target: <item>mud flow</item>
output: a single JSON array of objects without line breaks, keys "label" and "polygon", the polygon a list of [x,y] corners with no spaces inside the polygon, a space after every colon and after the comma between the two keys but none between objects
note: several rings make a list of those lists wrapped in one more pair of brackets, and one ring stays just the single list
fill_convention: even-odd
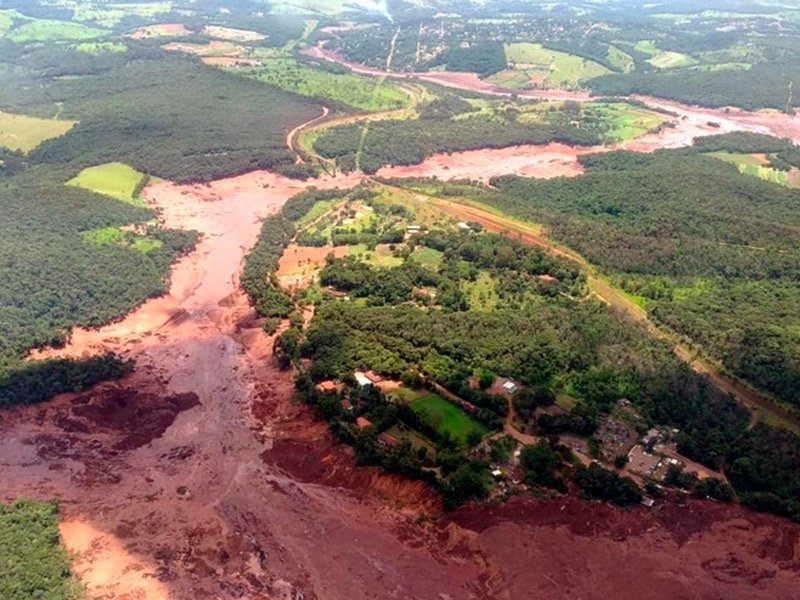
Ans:
[{"label": "mud flow", "polygon": [[[96,330],[77,330],[64,350],[41,352],[36,356],[80,356],[111,350],[136,360],[136,371],[121,381],[100,386],[86,394],[61,396],[46,404],[0,412],[0,477],[3,501],[23,496],[60,499],[63,516],[62,533],[91,596],[111,600],[358,600],[362,599],[435,600],[583,598],[797,599],[800,588],[799,528],[787,522],[708,502],[622,511],[569,498],[550,500],[517,499],[505,505],[469,507],[445,516],[436,498],[420,484],[357,466],[349,450],[335,444],[324,425],[292,400],[292,376],[273,368],[271,343],[237,284],[243,258],[258,236],[261,219],[278,210],[288,198],[309,186],[352,188],[363,179],[359,176],[319,179],[304,184],[262,172],[191,187],[158,182],[145,192],[167,227],[198,230],[203,235],[196,251],[174,265],[169,295],[149,301],[121,321]],[[526,168],[517,149],[507,150],[504,168],[539,175],[574,174],[571,150],[552,146],[525,150]],[[449,171],[461,177],[477,177],[483,161],[465,152],[459,167],[435,157],[416,171],[426,176]]]}]

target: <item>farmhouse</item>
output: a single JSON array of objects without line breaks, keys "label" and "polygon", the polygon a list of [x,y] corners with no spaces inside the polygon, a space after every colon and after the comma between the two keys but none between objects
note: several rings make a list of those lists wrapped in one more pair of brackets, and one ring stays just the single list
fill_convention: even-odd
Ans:
[{"label": "farmhouse", "polygon": [[320,383],[316,386],[319,391],[324,392],[333,392],[337,391],[337,385],[332,381],[328,380]]},{"label": "farmhouse", "polygon": [[377,384],[383,382],[383,377],[371,370],[369,370],[364,372],[364,376],[373,384]]},{"label": "farmhouse", "polygon": [[368,386],[372,386],[373,383],[367,375],[362,372],[358,371],[354,373],[354,377],[358,385],[364,387]]},{"label": "farmhouse", "polygon": [[383,445],[389,447],[393,447],[399,445],[399,440],[390,434],[384,432],[377,436],[378,442]]}]

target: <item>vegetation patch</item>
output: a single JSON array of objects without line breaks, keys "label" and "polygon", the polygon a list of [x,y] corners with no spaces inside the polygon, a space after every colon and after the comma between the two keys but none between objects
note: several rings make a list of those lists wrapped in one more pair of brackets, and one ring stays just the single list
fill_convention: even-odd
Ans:
[{"label": "vegetation patch", "polygon": [[529,82],[521,87],[578,87],[585,81],[609,73],[609,69],[602,65],[590,60],[558,51],[548,49],[540,44],[522,42],[507,44],[505,50],[507,60],[513,71],[524,73]]},{"label": "vegetation patch", "polygon": [[410,105],[410,95],[397,86],[381,79],[365,77],[350,73],[343,69],[321,68],[321,64],[309,65],[290,57],[265,59],[263,67],[251,67],[237,68],[236,72],[241,73],[249,77],[275,85],[283,89],[314,98],[331,100],[346,106],[365,111],[384,111],[404,108]]},{"label": "vegetation patch", "polygon": [[7,39],[16,43],[37,42],[45,42],[61,40],[82,40],[93,39],[106,36],[110,33],[108,30],[90,27],[77,22],[42,19],[33,19],[25,21],[6,34]]},{"label": "vegetation patch", "polygon": [[125,164],[114,162],[84,169],[74,178],[67,182],[67,185],[75,186],[108,196],[136,206],[146,206],[146,202],[142,199],[141,194],[144,186],[152,180],[149,176],[139,172]]},{"label": "vegetation patch", "polygon": [[45,119],[25,115],[0,112],[0,146],[27,153],[35,149],[44,141],[64,135],[71,130],[76,123],[73,121],[53,119]]},{"label": "vegetation patch", "polygon": [[57,506],[53,503],[46,503],[29,500],[21,500],[12,505],[0,505],[0,596],[6,600],[29,600],[36,598],[51,600],[80,600],[85,597],[81,585],[71,569],[66,551],[62,546],[58,526],[59,521]]},{"label": "vegetation patch", "polygon": [[486,434],[487,430],[485,426],[471,418],[458,406],[436,394],[431,393],[418,398],[411,403],[411,408],[420,415],[422,419],[442,434],[452,438],[460,444],[466,444],[468,440],[473,439],[477,436],[481,437]]}]

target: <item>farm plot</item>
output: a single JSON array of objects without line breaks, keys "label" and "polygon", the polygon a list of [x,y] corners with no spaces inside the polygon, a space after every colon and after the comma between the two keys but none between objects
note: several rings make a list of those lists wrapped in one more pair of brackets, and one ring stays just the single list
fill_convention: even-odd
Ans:
[{"label": "farm plot", "polygon": [[73,121],[39,118],[23,115],[0,112],[0,146],[27,153],[33,150],[46,140],[66,134],[77,123]]},{"label": "farm plot", "polygon": [[307,66],[291,57],[280,57],[263,60],[263,67],[240,69],[236,71],[247,76],[308,97],[332,100],[360,110],[375,112],[405,108],[411,105],[411,97],[401,88],[378,79],[347,73],[336,73]]},{"label": "farm plot", "polygon": [[99,38],[107,35],[110,30],[89,27],[80,23],[65,21],[42,19],[30,19],[17,26],[6,35],[7,39],[16,43],[56,41],[63,40],[83,40]]},{"label": "farm plot", "polygon": [[192,33],[181,23],[163,23],[142,27],[137,29],[128,35],[131,39],[144,39],[164,37],[181,37]]},{"label": "farm plot", "polygon": [[203,33],[208,36],[224,40],[236,42],[250,42],[263,40],[268,36],[254,31],[218,26],[209,25],[203,29]]},{"label": "farm plot", "polygon": [[488,432],[486,427],[466,414],[461,408],[436,394],[430,393],[415,399],[410,405],[411,409],[430,425],[443,435],[447,435],[462,444],[466,444],[469,438],[475,435],[482,436]]},{"label": "farm plot", "polygon": [[593,103],[588,107],[604,120],[608,127],[607,136],[616,141],[627,141],[637,138],[650,132],[662,125],[666,120],[664,115],[654,111],[627,103]]},{"label": "farm plot", "polygon": [[490,82],[518,89],[529,87],[579,87],[584,81],[610,73],[609,69],[598,63],[559,51],[546,49],[541,44],[527,43],[512,43],[506,45],[506,57],[511,68],[489,78]]},{"label": "farm plot", "polygon": [[716,152],[707,154],[719,160],[736,165],[740,173],[774,183],[785,187],[796,188],[800,188],[800,170],[796,169],[789,171],[783,171],[768,166],[769,161],[767,157],[763,155],[740,154],[725,152]]},{"label": "farm plot", "polygon": [[144,200],[140,197],[141,187],[145,177],[150,181],[150,177],[124,164],[115,162],[88,168],[83,170],[74,178],[66,183],[68,185],[77,186],[137,206],[146,206]]}]

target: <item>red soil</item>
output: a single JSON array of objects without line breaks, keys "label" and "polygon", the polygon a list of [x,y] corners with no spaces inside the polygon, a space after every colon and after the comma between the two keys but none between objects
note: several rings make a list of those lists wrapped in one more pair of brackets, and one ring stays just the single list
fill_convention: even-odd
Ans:
[{"label": "red soil", "polygon": [[294,289],[306,287],[314,281],[320,268],[324,265],[327,257],[332,254],[339,259],[348,254],[347,246],[329,247],[307,247],[291,244],[286,249],[280,259],[277,274],[280,282],[283,287]]},{"label": "red soil", "polygon": [[127,36],[133,39],[147,39],[153,37],[172,36],[181,35],[187,35],[191,33],[182,23],[173,23],[169,24],[159,24],[141,27]]}]

